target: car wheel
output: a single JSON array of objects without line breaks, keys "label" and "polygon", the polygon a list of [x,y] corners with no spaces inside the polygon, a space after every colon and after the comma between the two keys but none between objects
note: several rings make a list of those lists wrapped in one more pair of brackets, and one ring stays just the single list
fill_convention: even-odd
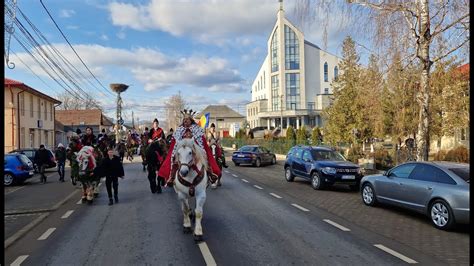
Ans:
[{"label": "car wheel", "polygon": [[254,166],[259,167],[261,166],[261,162],[260,158],[257,158],[255,162]]},{"label": "car wheel", "polygon": [[10,173],[5,173],[4,176],[4,186],[9,186],[13,185],[14,181],[14,176]]},{"label": "car wheel", "polygon": [[318,174],[319,173],[313,172],[311,176],[311,184],[314,190],[319,190],[323,189],[324,185],[323,181]]},{"label": "car wheel", "polygon": [[453,226],[454,222],[454,218],[453,213],[448,203],[447,203],[443,200],[438,199],[438,200],[433,201],[433,202],[430,206],[430,214],[431,220],[434,226],[439,229],[443,230],[447,230],[451,228]]},{"label": "car wheel", "polygon": [[274,165],[276,164],[276,159],[275,155],[272,159],[271,164]]},{"label": "car wheel", "polygon": [[234,162],[235,167],[236,166],[239,166],[241,164],[239,163]]},{"label": "car wheel", "polygon": [[368,206],[374,206],[378,203],[377,202],[375,191],[373,188],[373,186],[368,183],[365,183],[362,188],[362,192],[361,193],[364,204]]},{"label": "car wheel", "polygon": [[285,168],[285,179],[289,182],[293,182],[294,180],[294,176],[291,172],[291,168],[289,166]]}]

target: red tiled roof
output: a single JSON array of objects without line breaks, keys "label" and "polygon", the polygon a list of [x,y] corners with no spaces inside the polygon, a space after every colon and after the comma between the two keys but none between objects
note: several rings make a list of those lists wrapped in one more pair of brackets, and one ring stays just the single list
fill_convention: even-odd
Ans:
[{"label": "red tiled roof", "polygon": [[469,63],[467,63],[459,67],[458,68],[461,73],[469,73],[470,69],[470,67]]},{"label": "red tiled roof", "polygon": [[68,126],[73,125],[79,125],[83,123],[90,126],[95,125],[103,125],[108,126],[114,124],[109,120],[106,117],[99,109],[90,109],[88,110],[56,110],[56,119],[61,123]]},{"label": "red tiled roof", "polygon": [[39,97],[46,99],[56,104],[61,104],[61,102],[48,95],[45,94],[23,83],[22,82],[7,78],[4,78],[4,82],[5,88],[8,86],[13,86],[24,90]]}]

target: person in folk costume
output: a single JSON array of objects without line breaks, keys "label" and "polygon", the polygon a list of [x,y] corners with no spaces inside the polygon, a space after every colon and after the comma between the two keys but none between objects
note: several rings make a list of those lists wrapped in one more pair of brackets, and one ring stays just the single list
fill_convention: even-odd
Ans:
[{"label": "person in folk costume", "polygon": [[159,171],[158,175],[163,178],[164,178],[168,186],[172,186],[178,169],[178,164],[172,164],[172,159],[176,153],[176,149],[175,147],[176,143],[182,140],[186,131],[190,131],[186,134],[192,134],[195,140],[196,144],[205,150],[207,157],[209,167],[208,168],[208,176],[212,183],[216,182],[221,175],[221,171],[217,163],[212,155],[212,151],[208,145],[203,128],[197,125],[193,118],[193,114],[192,110],[189,110],[189,113],[185,108],[184,113],[182,110],[181,112],[184,116],[182,124],[176,130],[171,140],[169,151],[163,164]]},{"label": "person in folk costume", "polygon": [[167,136],[166,137],[167,144],[170,145],[171,141],[171,140],[173,136],[174,131],[173,128],[170,128],[170,129]]},{"label": "person in folk costume", "polygon": [[81,140],[83,145],[86,146],[93,146],[97,144],[97,140],[95,134],[94,136],[93,131],[91,127],[87,127],[86,130],[86,134],[82,136],[82,138]]},{"label": "person in folk costume", "polygon": [[165,139],[165,137],[163,129],[159,127],[159,122],[157,118],[155,118],[153,122],[153,128],[149,131],[148,135],[149,139],[148,142],[150,143],[155,140]]},{"label": "person in folk costume", "polygon": [[212,143],[216,143],[217,149],[216,147],[217,158],[219,158],[221,160],[222,164],[223,167],[227,168],[228,166],[226,163],[225,159],[225,155],[222,148],[220,144],[220,132],[215,130],[215,124],[213,123],[211,123],[208,134],[207,135],[208,144],[210,147]]},{"label": "person in folk costume", "polygon": [[[76,154],[75,153],[80,151],[81,150],[83,146],[78,136],[72,136],[70,142],[68,146],[66,157],[70,162],[71,172],[71,181],[74,186],[78,183],[75,182],[78,180],[79,176],[79,164],[76,158],[77,158]],[[85,199],[85,197],[82,198]]]}]

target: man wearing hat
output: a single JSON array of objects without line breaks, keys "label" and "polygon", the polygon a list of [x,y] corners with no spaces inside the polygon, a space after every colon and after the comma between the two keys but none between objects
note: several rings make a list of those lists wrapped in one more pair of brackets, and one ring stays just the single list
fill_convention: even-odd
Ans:
[{"label": "man wearing hat", "polygon": [[57,148],[55,152],[55,157],[57,164],[59,176],[59,181],[64,182],[65,167],[66,157],[66,152],[65,148],[62,143],[59,143]]},{"label": "man wearing hat", "polygon": [[216,131],[216,127],[214,123],[211,123],[207,136],[207,138],[208,144],[211,148],[212,144],[216,144],[217,150],[216,148],[217,157],[221,162],[222,166],[226,168],[228,167],[225,160],[225,155],[223,150],[220,144],[220,132]]},{"label": "man wearing hat", "polygon": [[153,121],[153,128],[148,132],[149,139],[148,141],[149,143],[155,140],[165,139],[165,136],[163,131],[159,126],[159,122],[157,118],[156,117]]}]

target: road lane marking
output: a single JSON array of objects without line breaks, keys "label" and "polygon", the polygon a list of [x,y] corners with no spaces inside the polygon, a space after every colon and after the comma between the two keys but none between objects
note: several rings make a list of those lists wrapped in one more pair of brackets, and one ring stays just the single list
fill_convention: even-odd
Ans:
[{"label": "road lane marking", "polygon": [[328,219],[323,219],[324,222],[325,220],[325,222],[330,224],[338,228],[343,231],[351,231],[351,230],[339,224]]},{"label": "road lane marking", "polygon": [[225,170],[224,171],[225,173],[229,173],[229,171]]},{"label": "road lane marking", "polygon": [[282,197],[278,195],[273,193],[268,193],[271,195],[276,198],[281,199]]},{"label": "road lane marking", "polygon": [[308,212],[309,212],[309,210],[297,204],[293,204],[295,203],[291,204],[293,206],[303,211]]},{"label": "road lane marking", "polygon": [[374,246],[396,257],[397,257],[402,260],[410,264],[417,264],[418,262],[399,253],[389,248],[388,248],[381,244],[375,244]]},{"label": "road lane marking", "polygon": [[19,187],[10,191],[4,194],[6,195],[10,194],[19,190],[23,188],[24,188],[24,186],[20,186],[22,187]]},{"label": "road lane marking", "polygon": [[240,179],[244,182],[249,183],[249,181],[245,179]]},{"label": "road lane marking", "polygon": [[69,217],[74,211],[75,210],[69,210],[60,218],[64,219]]},{"label": "road lane marking", "polygon": [[82,204],[82,198],[76,203],[77,205]]},{"label": "road lane marking", "polygon": [[56,229],[57,228],[50,228],[44,233],[42,233],[44,234],[40,236],[37,240],[44,240],[48,238]]},{"label": "road lane marking", "polygon": [[263,188],[257,185],[254,185],[254,187],[258,189],[263,190]]},{"label": "road lane marking", "polygon": [[28,255],[22,255],[18,257],[15,261],[10,264],[12,266],[17,266],[22,265],[20,264],[30,256]]},{"label": "road lane marking", "polygon": [[237,177],[239,177],[237,175],[233,174],[232,175],[232,176]]},{"label": "road lane marking", "polygon": [[206,243],[204,242],[202,242],[198,244],[198,245],[207,265],[209,266],[212,265],[217,265]]}]

